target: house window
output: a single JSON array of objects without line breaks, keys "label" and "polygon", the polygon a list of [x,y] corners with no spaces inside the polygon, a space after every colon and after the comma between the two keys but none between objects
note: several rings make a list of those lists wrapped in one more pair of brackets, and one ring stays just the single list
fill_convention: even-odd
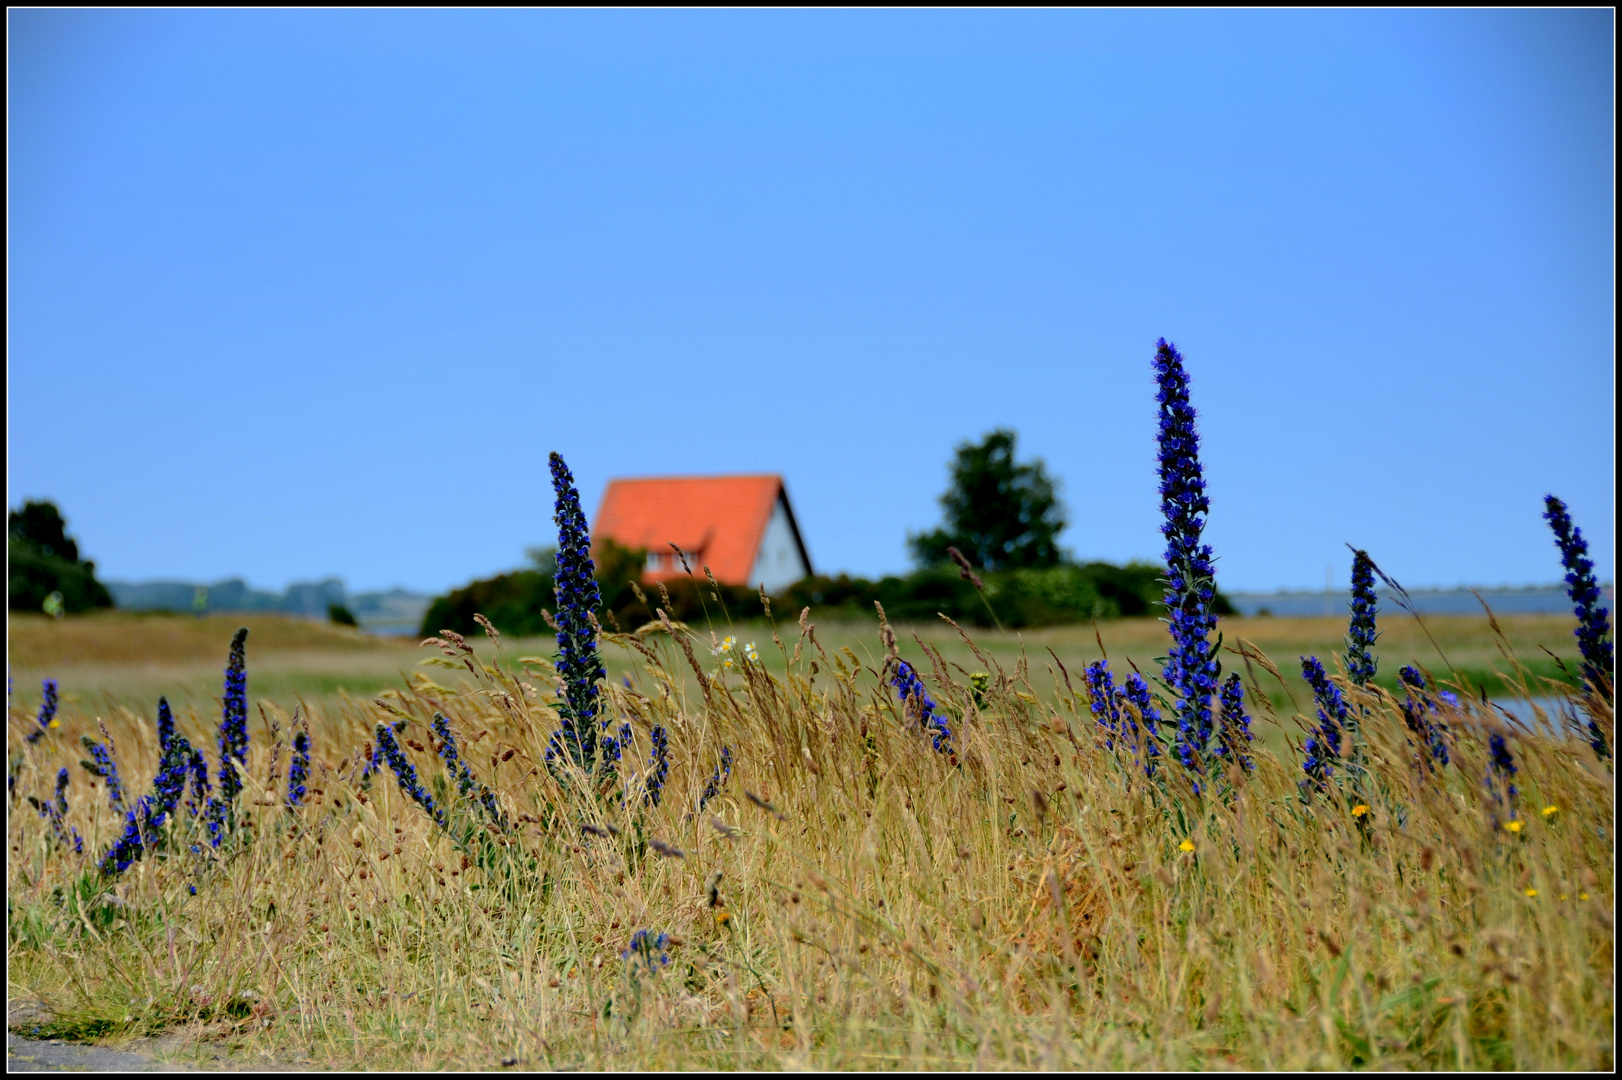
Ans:
[{"label": "house window", "polygon": [[663,560],[663,554],[654,550],[647,553],[646,569],[651,572],[657,572],[662,568]]}]

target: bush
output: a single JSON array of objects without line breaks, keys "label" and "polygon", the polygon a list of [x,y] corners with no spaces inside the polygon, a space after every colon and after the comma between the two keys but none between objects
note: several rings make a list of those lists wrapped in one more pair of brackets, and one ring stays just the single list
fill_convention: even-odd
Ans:
[{"label": "bush", "polygon": [[64,611],[70,614],[113,606],[113,600],[105,586],[96,579],[94,562],[80,558],[76,542],[65,533],[65,521],[56,506],[49,502],[26,502],[20,510],[8,512],[8,611],[40,612],[51,592],[61,592]]},{"label": "bush", "polygon": [[[986,573],[983,577],[986,600],[954,569],[933,567],[875,581],[843,575],[806,578],[773,598],[775,615],[792,620],[806,606],[818,617],[869,618],[876,602],[883,604],[888,618],[900,622],[934,622],[941,613],[965,625],[993,626],[987,602],[1003,626],[1012,629],[1159,613],[1163,587],[1160,567],[1139,562],[1120,566],[1096,562]],[[675,579],[660,587],[637,582],[647,554],[605,539],[594,548],[595,575],[604,600],[600,616],[606,629],[628,631],[657,620],[656,609],[663,608],[673,620],[702,626],[709,619],[747,619],[763,615],[758,590],[740,586],[712,585],[701,576]],[[529,569],[478,581],[433,601],[421,627],[425,636],[446,628],[465,635],[480,632],[473,614],[482,613],[503,633],[526,636],[550,633],[543,612],[554,607],[552,575]],[[1215,605],[1218,614],[1232,614],[1233,608],[1219,592]]]},{"label": "bush", "polygon": [[327,607],[327,613],[330,622],[335,625],[351,627],[358,627],[358,621],[354,613],[346,606],[340,603],[329,603]]},{"label": "bush", "polygon": [[426,636],[447,629],[464,634],[477,633],[480,629],[474,618],[474,614],[483,614],[501,631],[518,636],[530,636],[549,633],[542,611],[553,605],[553,576],[536,570],[522,570],[477,581],[433,600],[423,618],[422,633]]},{"label": "bush", "polygon": [[[884,605],[888,618],[899,621],[934,621],[938,612],[960,622],[986,627],[994,623],[987,604],[1005,628],[1018,628],[1147,615],[1161,610],[1162,568],[1146,563],[1128,563],[1125,567],[1096,562],[984,573],[985,601],[955,569],[929,567],[902,577],[890,576],[876,582],[847,576],[809,578],[785,590],[779,603],[796,611],[807,605],[820,615],[867,616],[875,600]],[[1214,604],[1218,614],[1232,614],[1232,606],[1219,592]]]}]

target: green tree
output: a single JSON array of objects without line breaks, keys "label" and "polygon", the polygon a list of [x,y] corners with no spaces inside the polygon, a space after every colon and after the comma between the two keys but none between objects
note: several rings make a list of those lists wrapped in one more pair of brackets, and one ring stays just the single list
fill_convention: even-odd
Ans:
[{"label": "green tree", "polygon": [[80,558],[78,544],[67,535],[65,520],[54,503],[28,501],[18,510],[8,512],[8,610],[40,612],[48,596],[55,591],[61,593],[64,612],[69,614],[113,606],[111,594],[95,577],[94,562]]},{"label": "green tree", "polygon": [[972,563],[987,570],[1054,567],[1062,561],[1056,538],[1066,524],[1063,508],[1058,499],[1055,484],[1040,459],[1022,464],[1015,461],[1016,434],[999,428],[986,435],[979,443],[967,442],[958,445],[951,468],[951,486],[940,499],[945,519],[941,528],[907,537],[914,558],[922,566],[942,565],[950,560],[948,548],[955,547]]}]

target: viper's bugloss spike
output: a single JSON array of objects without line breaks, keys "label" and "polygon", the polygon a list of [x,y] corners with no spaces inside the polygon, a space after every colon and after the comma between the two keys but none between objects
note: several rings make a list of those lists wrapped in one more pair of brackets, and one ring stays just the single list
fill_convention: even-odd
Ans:
[{"label": "viper's bugloss spike", "polygon": [[554,518],[559,537],[555,574],[555,588],[558,655],[555,668],[563,684],[564,698],[558,710],[563,717],[561,737],[555,736],[574,762],[589,773],[595,765],[598,733],[599,681],[606,677],[591,614],[602,602],[590,553],[590,536],[573,477],[561,456],[553,451],[548,459],[556,498]]},{"label": "viper's bugloss spike", "polygon": [[[1577,623],[1575,631],[1583,661],[1583,677],[1588,684],[1600,693],[1614,692],[1614,645],[1610,637],[1609,611],[1599,602],[1601,595],[1586,541],[1574,523],[1564,502],[1551,494],[1545,497],[1546,511],[1543,515],[1553,530],[1562,558],[1568,595],[1573,605]],[[1604,759],[1610,755],[1610,749],[1596,721],[1591,716],[1588,726],[1591,746],[1598,757]]]},{"label": "viper's bugloss spike", "polygon": [[1173,345],[1161,338],[1153,361],[1159,406],[1158,459],[1166,570],[1164,600],[1172,643],[1162,669],[1165,682],[1176,695],[1177,758],[1186,769],[1207,772],[1212,763],[1213,702],[1222,670],[1209,637],[1216,625],[1213,552],[1201,539],[1210,505],[1199,457],[1199,439],[1183,359]]}]

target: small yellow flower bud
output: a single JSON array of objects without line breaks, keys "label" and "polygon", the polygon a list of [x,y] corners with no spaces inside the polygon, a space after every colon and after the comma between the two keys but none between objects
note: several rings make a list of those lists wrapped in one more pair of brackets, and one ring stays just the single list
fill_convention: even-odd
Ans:
[{"label": "small yellow flower bud", "polygon": [[1180,851],[1191,852],[1195,850],[1195,846],[1191,839],[1184,839],[1179,846]]}]

